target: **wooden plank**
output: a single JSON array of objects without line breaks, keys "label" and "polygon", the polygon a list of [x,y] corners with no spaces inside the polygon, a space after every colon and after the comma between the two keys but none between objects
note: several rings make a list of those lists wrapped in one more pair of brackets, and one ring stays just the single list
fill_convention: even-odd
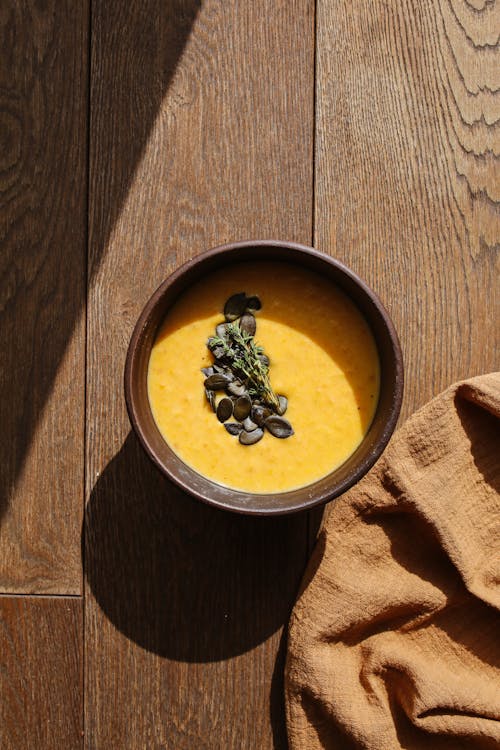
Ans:
[{"label": "wooden plank", "polygon": [[363,0],[359,2],[318,0],[317,37],[317,105],[315,239],[317,246],[346,262],[378,291],[393,317],[402,341],[407,371],[403,417],[457,379],[498,368],[498,244],[500,240],[498,161],[500,142],[498,126],[500,73],[500,53],[496,41],[500,20],[499,3],[434,0],[424,3],[413,0]]},{"label": "wooden plank", "polygon": [[139,310],[158,283],[181,262],[208,247],[230,239],[273,236],[311,242],[312,180],[314,5],[312,1],[159,2],[123,3],[93,2],[92,25],[90,248],[91,252],[89,306],[86,555],[86,731],[88,748],[265,748],[286,746],[282,697],[283,650],[280,636],[298,587],[306,555],[307,519],[303,516],[268,521],[215,512],[181,495],[157,475],[130,435],[122,397],[122,373],[127,343]]},{"label": "wooden plank", "polygon": [[0,371],[0,425],[0,592],[77,593],[81,591],[80,539],[83,505],[84,401],[84,326],[86,243],[86,175],[88,2],[54,1],[42,4],[6,2],[1,10],[2,45],[0,53],[0,122],[2,127],[0,233],[2,249],[0,256],[0,321],[3,341]]},{"label": "wooden plank", "polygon": [[0,596],[0,733],[1,750],[30,750],[36,748],[47,750],[75,749],[83,746],[82,644],[82,598],[17,597]]},{"label": "wooden plank", "polygon": [[[120,452],[106,468],[93,490],[86,515],[87,548],[86,565],[88,583],[86,621],[86,733],[90,747],[240,748],[273,747],[273,732],[277,747],[284,747],[282,692],[282,651],[276,663],[281,627],[288,617],[305,559],[305,519],[249,519],[212,510],[193,501],[169,485],[152,468],[133,437],[129,436]],[[109,712],[109,694],[118,710]]]}]

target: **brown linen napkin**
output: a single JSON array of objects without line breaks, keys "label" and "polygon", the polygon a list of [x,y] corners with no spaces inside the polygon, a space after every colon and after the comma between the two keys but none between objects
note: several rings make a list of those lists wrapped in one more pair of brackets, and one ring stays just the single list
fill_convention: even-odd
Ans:
[{"label": "brown linen napkin", "polygon": [[337,750],[452,749],[500,748],[500,410],[500,372],[457,383],[412,416],[394,437],[383,457],[365,479],[335,503],[314,549],[290,623],[285,689],[290,750],[333,749]]}]

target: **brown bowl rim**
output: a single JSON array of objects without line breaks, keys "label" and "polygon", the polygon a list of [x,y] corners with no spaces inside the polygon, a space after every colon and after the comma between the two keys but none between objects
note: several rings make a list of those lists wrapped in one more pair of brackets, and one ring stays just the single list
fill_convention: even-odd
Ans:
[{"label": "brown bowl rim", "polygon": [[[217,508],[245,515],[260,516],[287,515],[320,506],[340,496],[360,480],[372,467],[384,451],[396,426],[402,403],[404,383],[403,356],[398,336],[389,314],[376,293],[353,271],[340,261],[312,247],[300,243],[271,239],[252,239],[225,243],[205,251],[188,260],[167,277],[152,294],[143,309],[134,328],[127,351],[124,373],[124,387],[126,407],[131,425],[147,455],[166,477],[181,489],[200,501]],[[341,469],[343,464],[321,480],[303,487],[279,493],[250,493],[225,487],[189,468],[212,490],[224,490],[228,496],[244,498],[285,498],[289,495],[303,492],[304,500],[286,507],[253,508],[249,506],[234,506],[229,502],[211,498],[208,492],[202,492],[185,481],[160,458],[142,427],[140,413],[137,407],[134,389],[134,380],[136,376],[141,342],[155,308],[169,289],[188,272],[198,265],[220,256],[242,249],[264,247],[292,250],[315,258],[334,267],[358,286],[378,312],[388,334],[394,359],[394,380],[392,402],[383,430],[369,452],[349,474],[346,478],[318,497],[310,496],[311,488]],[[164,441],[171,452],[174,465],[178,463],[183,467],[187,466]],[[301,264],[295,256],[290,262]],[[236,258],[229,262],[245,262]],[[365,441],[365,437],[355,453],[362,447]]]}]

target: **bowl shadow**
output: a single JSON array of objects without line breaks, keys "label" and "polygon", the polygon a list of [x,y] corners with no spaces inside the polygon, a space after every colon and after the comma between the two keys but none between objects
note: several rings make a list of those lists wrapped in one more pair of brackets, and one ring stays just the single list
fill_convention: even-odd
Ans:
[{"label": "bowl shadow", "polygon": [[94,486],[85,512],[82,542],[85,574],[89,586],[103,612],[123,634],[146,650],[171,659],[189,662],[213,662],[242,654],[266,640],[286,623],[295,599],[308,555],[308,514],[269,518],[247,517],[221,511],[197,502],[168,481],[149,461],[134,434],[130,433],[121,449],[108,465]]}]

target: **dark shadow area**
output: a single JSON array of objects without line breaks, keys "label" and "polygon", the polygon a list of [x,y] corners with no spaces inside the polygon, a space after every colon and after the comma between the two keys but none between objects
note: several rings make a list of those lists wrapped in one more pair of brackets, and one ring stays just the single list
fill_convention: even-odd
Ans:
[{"label": "dark shadow area", "polygon": [[[286,621],[276,656],[272,678],[270,696],[270,721],[273,733],[273,742],[275,750],[288,750],[288,740],[285,713],[285,668],[287,655],[288,635],[288,620]],[[323,517],[324,507],[318,507],[307,512],[307,525],[308,537],[307,560],[306,565],[299,588],[296,592],[295,599],[298,599],[314,576],[324,553],[324,537],[318,534]]]},{"label": "dark shadow area", "polygon": [[446,633],[451,640],[462,646],[477,659],[497,669],[500,668],[499,614],[497,610],[465,591],[460,601],[454,602],[442,612],[436,614],[433,618],[433,625]]},{"label": "dark shadow area", "polygon": [[467,394],[465,389],[458,392],[455,398],[455,406],[463,428],[470,441],[470,450],[476,467],[482,478],[495,492],[500,493],[500,420],[483,406],[465,398]]},{"label": "dark shadow area", "polygon": [[359,744],[330,712],[327,707],[323,705],[321,701],[310,693],[308,690],[304,690],[302,696],[302,707],[308,722],[315,730],[317,738],[324,750],[359,750]]},{"label": "dark shadow area", "polygon": [[[3,39],[0,69],[0,124],[2,135],[0,166],[1,211],[0,310],[4,348],[1,374],[0,521],[21,471],[35,431],[86,300],[87,238],[87,208],[89,241],[89,278],[95,275],[106,252],[108,240],[122,208],[157,115],[203,0],[144,0],[139,3],[124,3],[117,0],[93,0],[91,14],[89,3],[50,4],[45,11],[23,5],[6,9],[2,17]],[[83,398],[83,334],[75,366],[81,369],[73,390],[73,399]],[[91,51],[90,130],[89,125],[89,47]],[[80,420],[76,420],[73,430],[83,430]]]},{"label": "dark shadow area", "polygon": [[[326,546],[326,535],[321,532],[315,541],[311,552],[309,552],[308,563],[303,577],[298,594],[299,598],[312,582],[321,563],[323,558]],[[309,545],[312,546],[311,536],[317,533],[321,519],[317,509],[313,509],[310,513],[309,524],[310,535],[309,536]]]},{"label": "dark shadow area", "polygon": [[287,631],[286,626],[281,637],[279,647],[276,656],[275,664],[272,676],[270,695],[270,720],[273,736],[273,744],[274,750],[287,750],[288,744],[285,715],[284,694],[284,675],[287,647]]},{"label": "dark shadow area", "polygon": [[405,570],[430,583],[442,591],[449,599],[463,585],[462,580],[456,568],[443,548],[441,541],[431,523],[417,513],[414,507],[401,500],[398,505],[387,508],[374,508],[363,515],[363,522],[380,526],[390,542],[391,557]]},{"label": "dark shadow area", "polygon": [[122,633],[147,650],[173,659],[191,662],[217,661],[245,652],[263,641],[287,622],[299,585],[307,555],[304,514],[275,518],[253,518],[215,510],[192,499],[166,480],[151,464],[133,434],[129,435],[122,448],[97,481],[86,509],[84,527],[86,576],[95,598],[106,615]]},{"label": "dark shadow area", "polygon": [[308,532],[309,542],[309,555],[311,555],[319,541],[319,533],[323,523],[324,518],[328,519],[328,510],[330,506],[328,504],[325,506],[321,506],[314,508],[309,511],[309,520],[308,518],[309,526]]}]

